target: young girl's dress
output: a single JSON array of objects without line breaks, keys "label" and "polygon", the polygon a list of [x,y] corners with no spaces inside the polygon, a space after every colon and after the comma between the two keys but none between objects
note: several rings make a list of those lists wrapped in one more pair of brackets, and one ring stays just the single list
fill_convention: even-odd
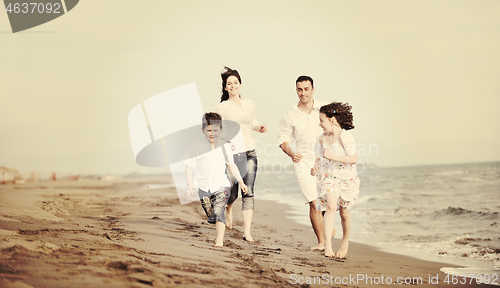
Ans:
[{"label": "young girl's dress", "polygon": [[321,146],[319,139],[324,135],[320,135],[316,140],[316,154],[319,159],[319,168],[317,176],[317,180],[319,195],[317,205],[317,210],[325,211],[327,207],[326,194],[333,193],[338,197],[337,202],[337,210],[339,210],[341,205],[345,209],[351,209],[359,195],[360,180],[358,176],[355,164],[346,164],[333,161],[323,157],[323,152],[327,147],[334,155],[343,156],[353,156],[356,152],[356,146],[352,135],[349,131],[341,130],[340,139],[329,146],[324,140]]}]

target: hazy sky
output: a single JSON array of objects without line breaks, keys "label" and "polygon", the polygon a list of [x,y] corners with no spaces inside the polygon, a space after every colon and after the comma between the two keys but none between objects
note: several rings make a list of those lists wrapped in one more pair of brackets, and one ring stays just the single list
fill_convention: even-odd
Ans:
[{"label": "hazy sky", "polygon": [[62,17],[24,32],[12,33],[6,12],[0,12],[0,166],[16,167],[26,171],[60,171],[78,173],[156,173],[163,168],[144,168],[135,163],[129,135],[127,117],[132,108],[152,95],[195,81],[205,111],[212,111],[220,98],[220,73],[224,65],[238,70],[242,77],[242,95],[255,101],[258,120],[269,127],[269,133],[255,136],[259,143],[259,163],[290,162],[277,146],[277,125],[284,113],[296,102],[295,81],[299,75],[310,75],[315,81],[315,99],[348,102],[353,106],[355,128],[353,134],[360,150],[359,161],[386,166],[399,166],[494,161],[500,161],[500,115],[497,111],[500,103],[500,1],[396,1],[164,1],[85,0]]}]

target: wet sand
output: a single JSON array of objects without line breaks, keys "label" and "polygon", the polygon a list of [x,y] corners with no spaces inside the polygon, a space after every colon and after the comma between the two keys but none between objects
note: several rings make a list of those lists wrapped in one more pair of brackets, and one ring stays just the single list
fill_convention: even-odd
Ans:
[{"label": "wet sand", "polygon": [[[421,287],[473,287],[477,285],[448,284],[444,282],[446,275],[438,270],[452,265],[425,261],[399,255],[381,252],[370,246],[351,243],[346,260],[325,258],[321,252],[311,252],[308,247],[315,245],[315,237],[310,227],[297,224],[287,218],[286,206],[269,201],[257,200],[252,235],[256,242],[250,243],[242,239],[241,199],[236,200],[234,215],[234,229],[226,230],[224,248],[214,248],[215,227],[205,222],[206,217],[198,202],[180,206],[175,188],[159,189],[145,188],[150,184],[172,183],[172,178],[140,178],[105,181],[92,180],[31,183],[23,185],[0,185],[0,287],[165,287],[178,286],[201,287],[260,287],[264,286],[303,287],[391,287],[398,281],[414,282]],[[334,251],[339,247],[340,239],[334,239]],[[431,282],[438,277],[438,285]]]}]

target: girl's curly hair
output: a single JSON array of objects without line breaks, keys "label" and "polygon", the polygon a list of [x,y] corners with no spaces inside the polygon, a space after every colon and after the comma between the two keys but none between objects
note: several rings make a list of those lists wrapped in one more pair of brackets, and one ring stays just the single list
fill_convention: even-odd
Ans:
[{"label": "girl's curly hair", "polygon": [[354,128],[353,121],[353,116],[351,110],[352,107],[347,103],[337,102],[332,102],[332,103],[325,105],[320,108],[320,113],[324,114],[329,118],[335,117],[341,128],[345,130],[349,130]]}]

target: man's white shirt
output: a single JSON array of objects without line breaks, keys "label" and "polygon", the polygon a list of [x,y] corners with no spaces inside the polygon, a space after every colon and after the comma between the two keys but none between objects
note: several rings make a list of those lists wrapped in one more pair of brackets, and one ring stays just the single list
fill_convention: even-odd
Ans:
[{"label": "man's white shirt", "polygon": [[296,143],[296,147],[295,152],[301,153],[304,157],[315,156],[314,148],[317,136],[324,132],[319,125],[319,109],[323,106],[329,104],[318,100],[314,100],[312,111],[308,114],[299,110],[298,108],[298,104],[292,106],[279,123],[278,132],[279,132],[278,139],[279,145],[287,141],[290,145],[294,140]]}]

